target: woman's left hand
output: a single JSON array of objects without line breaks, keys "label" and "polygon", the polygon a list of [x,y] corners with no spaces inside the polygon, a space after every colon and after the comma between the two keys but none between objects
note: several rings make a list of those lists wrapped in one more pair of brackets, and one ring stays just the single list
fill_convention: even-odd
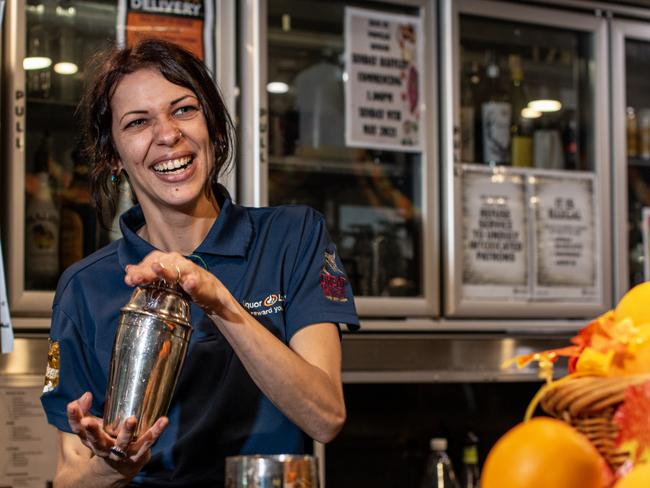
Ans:
[{"label": "woman's left hand", "polygon": [[130,286],[146,285],[157,280],[164,280],[169,283],[178,283],[195,303],[211,314],[221,314],[223,304],[227,302],[229,293],[219,279],[214,275],[177,252],[171,252],[153,251],[144,258],[140,263],[126,266],[125,283]]}]

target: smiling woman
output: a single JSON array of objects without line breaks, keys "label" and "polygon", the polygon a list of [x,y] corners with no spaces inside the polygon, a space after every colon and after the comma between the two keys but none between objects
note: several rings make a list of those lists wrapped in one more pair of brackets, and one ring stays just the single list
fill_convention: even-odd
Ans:
[{"label": "smiling woman", "polygon": [[[55,481],[57,486],[223,486],[225,456],[248,454],[299,454],[305,452],[305,435],[326,443],[340,431],[346,415],[341,382],[341,352],[337,324],[359,327],[350,287],[322,216],[308,207],[296,206],[251,209],[236,205],[217,179],[231,161],[233,128],[219,93],[204,65],[186,50],[164,41],[146,40],[132,47],[100,53],[95,60],[95,74],[83,101],[87,158],[92,166],[92,188],[99,216],[113,218],[116,176],[121,173],[129,180],[139,204],[121,216],[122,238],[72,266],[61,277],[54,302],[50,340],[60,351],[56,385],[41,396],[49,422],[60,430],[61,448]],[[128,301],[133,286],[144,286],[161,279],[178,285],[198,307],[191,307],[193,334],[168,417],[162,417],[145,433],[134,440],[135,418],[124,419],[115,438],[101,428],[111,348],[121,307]],[[322,283],[337,284],[336,294]]]}]

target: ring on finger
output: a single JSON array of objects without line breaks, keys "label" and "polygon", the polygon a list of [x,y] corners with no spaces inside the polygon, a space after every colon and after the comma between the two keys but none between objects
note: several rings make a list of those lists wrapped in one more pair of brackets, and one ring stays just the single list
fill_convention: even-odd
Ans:
[{"label": "ring on finger", "polygon": [[180,269],[178,265],[175,265],[175,266],[177,273],[177,277],[176,282],[179,283],[181,279],[181,273]]},{"label": "ring on finger", "polygon": [[110,453],[114,455],[121,460],[126,458],[127,457],[127,453],[122,449],[115,445],[110,448]]}]

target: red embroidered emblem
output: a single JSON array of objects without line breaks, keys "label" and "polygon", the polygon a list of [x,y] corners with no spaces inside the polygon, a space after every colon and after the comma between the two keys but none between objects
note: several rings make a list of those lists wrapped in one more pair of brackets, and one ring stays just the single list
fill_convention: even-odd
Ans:
[{"label": "red embroidered emblem", "polygon": [[348,299],[345,295],[345,289],[346,279],[342,271],[336,263],[335,254],[325,251],[324,254],[324,264],[321,271],[320,278],[320,285],[326,298],[329,300],[343,303],[348,301]]}]

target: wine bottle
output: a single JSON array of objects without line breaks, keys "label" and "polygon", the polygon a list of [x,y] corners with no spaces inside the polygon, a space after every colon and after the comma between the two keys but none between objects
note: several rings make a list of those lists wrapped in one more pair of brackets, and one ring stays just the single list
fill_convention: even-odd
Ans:
[{"label": "wine bottle", "polygon": [[511,92],[510,96],[512,108],[511,119],[511,157],[512,165],[518,167],[530,167],[533,163],[533,152],[532,125],[530,119],[523,117],[522,112],[527,105],[528,99],[525,89],[522,65],[520,56],[515,54],[509,55],[509,63],[511,78]]},{"label": "wine bottle", "polygon": [[475,114],[476,110],[475,105],[475,92],[480,78],[478,75],[478,64],[474,61],[471,66],[471,71],[462,77],[461,86],[460,132],[461,152],[461,161],[466,162],[476,162],[476,146],[475,141],[476,137],[475,130]]},{"label": "wine bottle", "polygon": [[59,267],[59,247],[60,213],[54,201],[49,172],[50,160],[52,156],[51,140],[48,134],[44,134],[41,142],[35,153],[36,184],[34,192],[29,198],[26,206],[25,229],[25,274],[27,286],[33,289],[45,290],[54,288],[58,279]]},{"label": "wine bottle", "polygon": [[510,133],[511,105],[501,79],[501,71],[493,51],[488,56],[489,61],[486,69],[487,99],[481,106],[482,118],[483,152],[483,162],[492,165],[510,164]]}]

